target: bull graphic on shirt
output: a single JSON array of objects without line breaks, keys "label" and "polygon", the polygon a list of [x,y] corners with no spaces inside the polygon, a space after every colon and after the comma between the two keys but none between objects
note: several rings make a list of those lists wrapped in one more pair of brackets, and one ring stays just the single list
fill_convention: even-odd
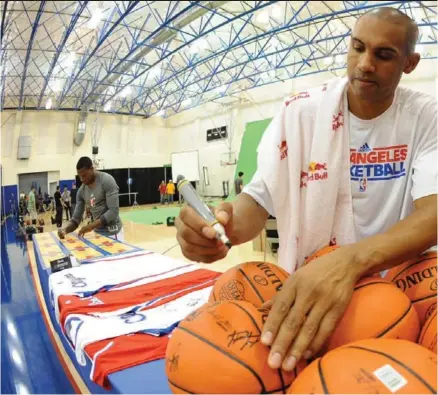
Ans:
[{"label": "bull graphic on shirt", "polygon": [[287,142],[288,141],[284,140],[278,146],[280,153],[280,160],[281,160],[285,159],[288,155],[288,147]]}]

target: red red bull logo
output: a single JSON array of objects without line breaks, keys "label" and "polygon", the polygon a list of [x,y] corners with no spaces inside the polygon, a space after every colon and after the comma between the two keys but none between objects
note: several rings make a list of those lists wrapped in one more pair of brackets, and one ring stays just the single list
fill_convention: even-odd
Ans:
[{"label": "red red bull logo", "polygon": [[301,175],[300,188],[307,187],[308,182],[314,181],[323,180],[328,178],[328,168],[327,163],[310,162],[307,172],[301,171]]},{"label": "red red bull logo", "polygon": [[308,173],[306,172],[301,171],[301,177],[300,188],[307,187],[308,177]]},{"label": "red red bull logo", "polygon": [[336,132],[340,127],[344,125],[344,118],[342,110],[336,115],[333,115],[332,129]]},{"label": "red red bull logo", "polygon": [[304,91],[292,96],[293,97],[288,98],[285,103],[287,107],[291,102],[293,102],[299,99],[305,98],[309,98],[310,96],[310,94],[306,91]]},{"label": "red red bull logo", "polygon": [[280,158],[281,160],[285,159],[288,155],[288,150],[287,141],[285,140],[283,140],[279,146],[278,144],[278,146],[280,153]]}]

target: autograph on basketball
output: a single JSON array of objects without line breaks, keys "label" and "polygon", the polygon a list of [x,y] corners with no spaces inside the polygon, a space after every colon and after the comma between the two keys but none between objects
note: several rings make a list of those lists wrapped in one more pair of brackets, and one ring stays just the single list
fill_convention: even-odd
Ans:
[{"label": "autograph on basketball", "polygon": [[234,344],[240,342],[242,343],[240,350],[244,350],[243,349],[248,346],[251,347],[256,344],[260,341],[260,334],[254,334],[250,331],[247,330],[243,331],[235,331],[228,336],[229,344],[228,342],[228,347],[229,347]]},{"label": "autograph on basketball", "polygon": [[169,368],[168,368],[170,372],[174,372],[178,371],[179,354],[173,354],[172,357],[168,358],[167,361]]}]

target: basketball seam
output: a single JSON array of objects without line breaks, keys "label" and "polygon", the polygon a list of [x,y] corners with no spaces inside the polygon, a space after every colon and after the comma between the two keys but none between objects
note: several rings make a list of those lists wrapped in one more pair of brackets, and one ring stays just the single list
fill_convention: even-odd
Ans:
[{"label": "basketball seam", "polygon": [[238,269],[246,279],[250,285],[261,301],[263,303],[265,302],[264,298],[261,295],[257,289],[252,283],[250,279],[244,271],[240,268]]},{"label": "basketball seam", "polygon": [[431,392],[431,393],[436,394],[437,392],[434,388],[429,385],[423,378],[412,369],[399,360],[384,352],[366,348],[367,347],[355,346],[348,346],[344,348],[357,349],[374,353],[384,356],[403,367],[403,368],[409,372],[428,388]]},{"label": "basketball seam", "polygon": [[322,366],[322,359],[321,357],[318,361],[318,372],[322,387],[323,387],[324,394],[329,394],[329,393],[326,381],[324,377]]},{"label": "basketball seam", "polygon": [[175,383],[168,378],[168,382],[173,386],[190,394],[197,394],[186,389],[185,388],[175,384]]},{"label": "basketball seam", "polygon": [[[285,384],[284,379],[283,377],[281,368],[277,369],[280,380],[280,381],[282,388],[285,388]],[[285,393],[284,389],[282,392]]]},{"label": "basketball seam", "polygon": [[266,393],[266,388],[264,383],[262,379],[253,368],[233,355],[219,347],[203,337],[187,328],[181,326],[178,328],[190,334],[199,340],[207,344],[218,351],[227,356],[250,371],[259,383],[261,386],[261,393]]},{"label": "basketball seam", "polygon": [[424,340],[424,336],[425,334],[428,330],[433,320],[432,316],[436,316],[436,310],[434,310],[434,314],[433,312],[428,319],[427,318],[426,324],[422,329],[420,334],[420,338],[418,340],[419,344],[420,343]]},{"label": "basketball seam", "polygon": [[430,298],[436,297],[435,298],[438,296],[436,294],[432,294],[434,295],[431,295],[417,299],[410,301],[413,303],[414,303],[426,300]]},{"label": "basketball seam", "polygon": [[393,323],[392,324],[377,335],[375,336],[378,338],[384,335],[392,329],[407,316],[407,314],[411,311],[413,307],[412,303],[410,303],[409,306],[405,312]]},{"label": "basketball seam", "polygon": [[381,280],[377,280],[366,284],[359,285],[354,288],[354,292],[355,291],[368,286],[378,284],[382,284],[389,285],[393,286],[394,285],[389,282]]},{"label": "basketball seam", "polygon": [[423,262],[434,258],[437,259],[437,257],[425,257],[416,262],[414,262],[409,265],[399,272],[393,277],[391,281],[393,282],[398,276],[404,272],[409,269],[413,266],[414,266]]}]

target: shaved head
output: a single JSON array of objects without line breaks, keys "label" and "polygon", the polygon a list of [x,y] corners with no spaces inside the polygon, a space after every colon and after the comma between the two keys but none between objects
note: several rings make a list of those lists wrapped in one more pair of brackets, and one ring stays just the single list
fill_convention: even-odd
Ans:
[{"label": "shaved head", "polygon": [[414,71],[420,60],[420,55],[414,51],[418,36],[418,28],[415,22],[405,14],[396,9],[387,7],[373,9],[360,17],[356,22],[352,31],[347,60],[347,73],[349,80],[348,97],[350,110],[355,114],[359,114],[365,119],[371,119],[386,110],[392,102],[394,95],[403,73],[408,74]]},{"label": "shaved head", "polygon": [[359,19],[366,17],[373,17],[382,19],[394,24],[404,26],[406,33],[406,48],[407,54],[411,54],[415,52],[415,48],[418,38],[419,34],[419,30],[416,22],[407,15],[399,10],[394,8],[388,7],[381,7],[379,8],[375,8],[361,16]]}]

